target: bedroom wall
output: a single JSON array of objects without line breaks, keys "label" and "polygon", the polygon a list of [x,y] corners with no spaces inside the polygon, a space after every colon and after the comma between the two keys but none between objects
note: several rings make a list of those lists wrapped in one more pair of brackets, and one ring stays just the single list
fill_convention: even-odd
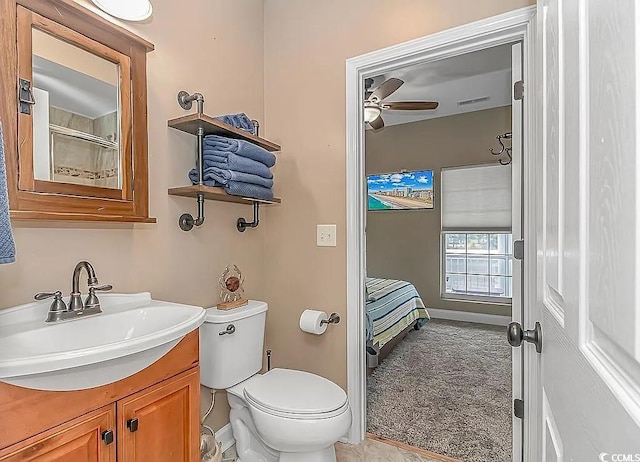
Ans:
[{"label": "bedroom wall", "polygon": [[[254,298],[264,298],[265,225],[240,235],[234,225],[239,216],[251,217],[251,207],[206,201],[206,222],[202,227],[186,233],[178,229],[177,218],[184,212],[196,213],[195,200],[167,195],[167,188],[186,184],[188,171],[194,164],[196,144],[195,137],[167,128],[167,119],[186,114],[177,103],[176,96],[179,90],[198,91],[206,95],[205,110],[213,114],[244,112],[262,121],[264,116],[263,39],[263,0],[192,0],[188,2],[188,23],[178,18],[185,18],[184,3],[171,0],[153,0],[154,14],[149,20],[139,24],[120,23],[155,44],[156,49],[148,55],[149,168],[151,214],[159,223],[152,225],[87,224],[13,221],[17,250],[17,262],[0,266],[0,308],[30,302],[35,292],[61,289],[68,295],[74,265],[83,258],[93,263],[101,283],[112,283],[116,292],[150,291],[155,298],[209,307],[218,301],[217,279],[227,264],[236,262],[245,274],[247,293]],[[225,398],[216,394],[216,407],[211,424],[217,429],[229,421]],[[208,404],[209,395],[203,395],[203,404]],[[93,9],[87,1],[77,2]],[[265,213],[261,218],[264,224],[268,221]]]},{"label": "bedroom wall", "polygon": [[440,297],[440,243],[441,215],[440,172],[443,167],[471,165],[495,161],[487,150],[495,144],[495,135],[511,130],[511,106],[387,127],[378,133],[368,130],[366,134],[366,173],[371,174],[409,170],[434,169],[435,209],[424,211],[409,211],[367,212],[367,268],[369,276],[407,280],[414,284],[428,308],[433,308],[501,315],[511,315],[511,305],[505,305],[446,300]]},{"label": "bedroom wall", "polygon": [[[346,250],[345,59],[487,17],[535,4],[535,0],[325,0],[265,0],[265,115],[264,134],[284,146],[276,167],[276,194],[283,199],[282,205],[268,209],[265,283],[270,309],[267,319],[267,347],[273,349],[273,366],[297,368],[320,374],[346,388]],[[298,326],[300,314],[306,307],[344,314],[342,323],[330,327],[323,336],[314,336],[301,332]],[[337,247],[316,247],[316,224],[337,224]]]}]

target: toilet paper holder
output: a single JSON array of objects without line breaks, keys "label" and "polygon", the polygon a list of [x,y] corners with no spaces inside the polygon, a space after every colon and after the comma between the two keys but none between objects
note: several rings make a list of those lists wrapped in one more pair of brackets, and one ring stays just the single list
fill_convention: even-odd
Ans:
[{"label": "toilet paper holder", "polygon": [[335,312],[330,315],[328,319],[325,320],[321,320],[320,323],[321,325],[326,324],[337,324],[339,323],[341,319],[339,314]]}]

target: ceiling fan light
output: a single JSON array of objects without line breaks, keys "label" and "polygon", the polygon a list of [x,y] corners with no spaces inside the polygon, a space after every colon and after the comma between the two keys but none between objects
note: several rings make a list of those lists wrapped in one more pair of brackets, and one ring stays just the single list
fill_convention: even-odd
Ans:
[{"label": "ceiling fan light", "polygon": [[93,3],[99,8],[108,14],[117,18],[128,21],[142,21],[150,17],[152,13],[152,6],[149,0],[92,0]]},{"label": "ceiling fan light", "polygon": [[366,106],[364,109],[364,118],[365,122],[369,123],[373,121],[378,118],[381,114],[381,110],[379,107],[373,106]]}]

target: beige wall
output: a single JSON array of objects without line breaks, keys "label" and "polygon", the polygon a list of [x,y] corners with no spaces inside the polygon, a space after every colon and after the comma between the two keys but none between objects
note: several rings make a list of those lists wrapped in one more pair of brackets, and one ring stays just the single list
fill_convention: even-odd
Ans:
[{"label": "beige wall", "polygon": [[[154,42],[157,50],[149,55],[150,199],[151,213],[158,218],[158,225],[75,225],[15,223],[18,262],[0,267],[0,308],[26,302],[39,290],[69,289],[72,268],[80,258],[93,262],[101,281],[113,283],[118,292],[150,290],[156,298],[208,306],[217,300],[215,281],[226,263],[236,262],[247,276],[248,295],[270,302],[266,345],[273,349],[274,365],[298,368],[319,373],[346,387],[346,320],[318,338],[299,331],[298,318],[303,309],[310,307],[346,314],[345,183],[345,59],[353,56],[534,3],[530,0],[348,0],[313,1],[309,0],[191,0],[186,11],[184,2],[154,0],[154,16],[146,23],[128,27]],[[185,234],[176,226],[179,214],[196,209],[193,200],[166,196],[167,187],[185,184],[187,171],[193,163],[195,144],[193,137],[167,129],[166,119],[184,114],[175,101],[177,92],[182,89],[201,92],[207,97],[206,112],[218,114],[243,111],[263,121],[263,134],[284,146],[276,168],[276,193],[283,198],[283,204],[263,212],[260,228],[241,234],[234,230],[237,216],[251,214],[250,208],[230,204],[207,203],[205,227]],[[315,226],[319,223],[338,224],[338,247],[322,249],[315,246]],[[224,423],[225,407],[216,405],[215,427]]]},{"label": "beige wall", "polygon": [[[178,228],[177,219],[185,210],[195,214],[195,200],[167,196],[167,187],[187,184],[187,173],[195,161],[195,137],[167,128],[167,119],[186,114],[177,104],[176,96],[179,90],[200,91],[206,96],[205,110],[213,114],[243,112],[263,121],[263,0],[192,0],[187,3],[170,0],[154,0],[154,16],[144,24],[126,26],[155,43],[156,50],[148,55],[150,190],[150,212],[159,220],[156,225],[59,224],[14,222],[17,251],[17,263],[0,266],[0,308],[28,302],[36,292],[59,289],[69,292],[73,267],[81,259],[89,260],[95,267],[101,283],[112,283],[117,292],[151,291],[156,298],[210,307],[218,300],[217,279],[227,263],[237,263],[246,275],[248,295],[264,299],[265,226],[240,234],[234,229],[238,216],[250,217],[251,207],[215,202],[206,203],[206,222],[202,228],[186,233]],[[215,426],[219,428],[225,421],[226,408],[222,399],[217,401]]]},{"label": "beige wall", "polygon": [[440,172],[443,167],[471,165],[495,161],[487,150],[495,144],[495,136],[511,130],[511,107],[504,107],[470,113],[387,127],[381,132],[366,131],[366,174],[429,169],[434,171],[435,204],[433,210],[415,211],[367,212],[367,268],[369,276],[407,280],[414,284],[428,308],[445,309],[503,315],[510,315],[510,305],[485,304],[445,300],[440,297],[440,245],[441,215]]},{"label": "beige wall", "polygon": [[[273,351],[275,365],[298,368],[321,374],[346,387],[346,321],[330,327],[325,335],[316,337],[301,332],[297,324],[301,310],[311,307],[346,314],[345,176],[345,59],[354,56],[535,3],[531,0],[329,0],[320,2],[309,0],[265,0],[265,134],[283,145],[276,172],[276,193],[283,198],[283,204],[270,210],[268,216],[266,262],[266,292],[270,307],[267,330],[267,344]],[[334,248],[318,248],[314,242],[317,223],[336,223],[338,227],[338,246]]]}]

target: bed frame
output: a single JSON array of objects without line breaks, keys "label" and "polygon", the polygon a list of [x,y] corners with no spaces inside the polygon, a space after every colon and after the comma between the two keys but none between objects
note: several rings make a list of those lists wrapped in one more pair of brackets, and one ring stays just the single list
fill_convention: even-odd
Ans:
[{"label": "bed frame", "polygon": [[[411,325],[406,328],[399,334],[383,346],[380,351],[378,355],[378,366],[393,350],[407,335],[411,330],[416,330],[417,321]],[[367,367],[367,375],[369,375],[376,369]]]}]

